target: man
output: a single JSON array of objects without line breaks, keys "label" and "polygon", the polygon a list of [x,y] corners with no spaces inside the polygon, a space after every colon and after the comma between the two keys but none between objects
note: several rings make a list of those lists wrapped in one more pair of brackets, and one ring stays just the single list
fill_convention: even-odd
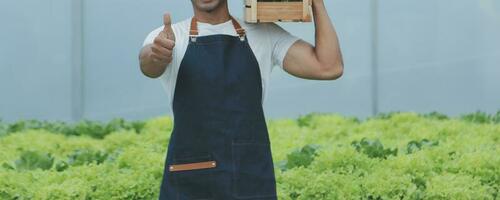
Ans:
[{"label": "man", "polygon": [[223,200],[240,199],[277,200],[275,176],[266,122],[262,107],[272,66],[279,66],[290,74],[304,79],[325,80],[336,80],[343,74],[343,63],[336,33],[325,8],[323,0],[314,0],[312,4],[316,35],[316,41],[314,46],[290,34],[273,23],[247,24],[229,14],[227,0],[191,0],[194,11],[193,17],[172,25],[169,13],[164,15],[164,25],[149,34],[140,53],[140,65],[143,75],[152,78],[160,78],[169,95],[174,118],[174,124],[168,148],[159,198],[163,200],[185,200],[204,199]]}]

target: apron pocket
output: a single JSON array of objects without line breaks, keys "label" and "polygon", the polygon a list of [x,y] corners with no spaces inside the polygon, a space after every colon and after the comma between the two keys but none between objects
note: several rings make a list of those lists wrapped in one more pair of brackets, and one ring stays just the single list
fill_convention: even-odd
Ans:
[{"label": "apron pocket", "polygon": [[233,192],[237,197],[242,198],[274,197],[276,197],[276,187],[274,170],[270,148],[270,144],[264,143],[233,143],[232,146],[234,170],[233,185]]},{"label": "apron pocket", "polygon": [[174,187],[177,191],[178,195],[182,198],[197,200],[205,200],[212,199],[213,195],[214,177],[212,169],[216,168],[217,164],[213,157],[209,155],[205,155],[207,156],[202,156],[179,158],[174,159],[174,163],[170,164],[168,168],[169,172],[173,176],[175,181],[176,187]]}]

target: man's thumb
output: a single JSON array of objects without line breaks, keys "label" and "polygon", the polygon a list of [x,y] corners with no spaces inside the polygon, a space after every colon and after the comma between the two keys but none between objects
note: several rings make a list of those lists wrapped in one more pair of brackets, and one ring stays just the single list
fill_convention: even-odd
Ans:
[{"label": "man's thumb", "polygon": [[173,33],[171,21],[171,17],[169,13],[165,13],[167,14],[164,14],[163,18],[164,26],[164,31],[169,34],[168,35],[169,39],[173,39]]}]

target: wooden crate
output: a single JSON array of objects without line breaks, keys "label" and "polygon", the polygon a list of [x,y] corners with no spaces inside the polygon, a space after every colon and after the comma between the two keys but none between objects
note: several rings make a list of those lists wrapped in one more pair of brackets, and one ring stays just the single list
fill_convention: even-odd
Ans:
[{"label": "wooden crate", "polygon": [[249,0],[245,0],[245,21],[250,23],[271,22],[312,22],[312,15],[311,0]]}]

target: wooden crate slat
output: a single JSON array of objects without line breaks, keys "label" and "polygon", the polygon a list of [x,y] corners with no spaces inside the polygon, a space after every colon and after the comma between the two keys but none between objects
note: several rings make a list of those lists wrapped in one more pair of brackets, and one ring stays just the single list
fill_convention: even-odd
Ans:
[{"label": "wooden crate slat", "polygon": [[311,9],[311,0],[304,0],[303,3],[303,14],[302,12],[303,17],[303,21],[311,21],[312,19],[311,12],[313,12],[309,9]]},{"label": "wooden crate slat", "polygon": [[246,21],[255,23],[256,21],[257,23],[257,0],[245,0],[245,17]]},{"label": "wooden crate slat", "polygon": [[311,1],[309,0],[287,2],[283,1],[283,2],[260,1],[256,0],[245,0],[245,20],[250,23],[263,22],[291,21],[299,22],[300,21],[304,22],[308,22],[312,21],[311,11]]},{"label": "wooden crate slat", "polygon": [[301,18],[303,14],[303,6],[302,2],[289,2],[285,4],[277,2],[259,2],[257,8],[257,19],[260,21],[270,21],[283,20],[281,21],[290,20],[296,20]]}]

